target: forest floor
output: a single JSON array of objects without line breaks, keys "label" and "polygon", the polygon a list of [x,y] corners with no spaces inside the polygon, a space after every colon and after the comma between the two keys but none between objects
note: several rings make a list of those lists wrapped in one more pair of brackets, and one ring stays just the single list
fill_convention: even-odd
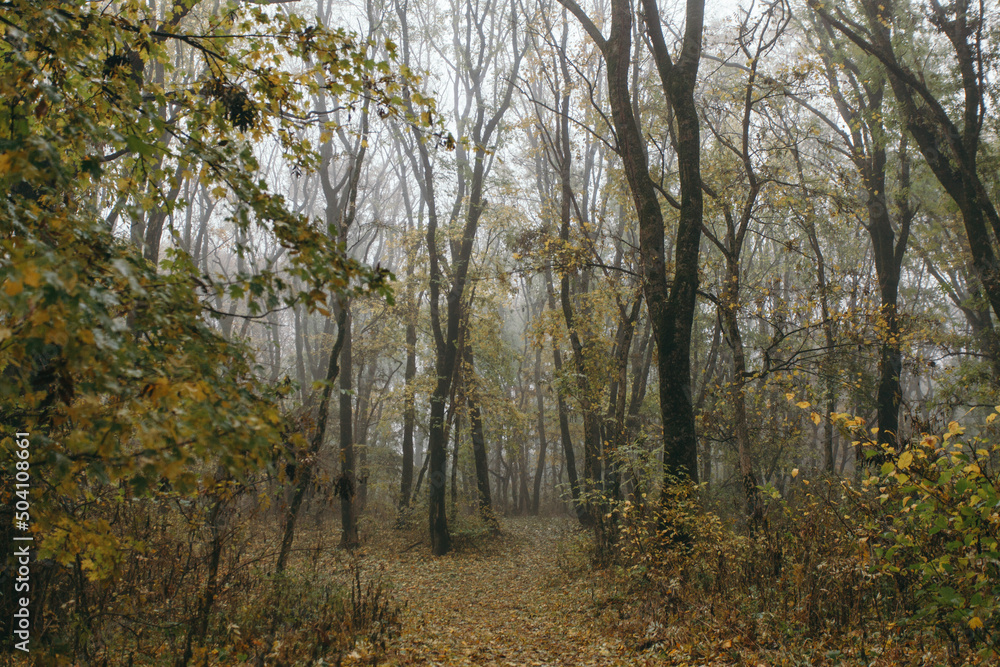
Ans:
[{"label": "forest floor", "polygon": [[572,538],[572,523],[565,518],[504,520],[500,536],[456,540],[456,551],[442,558],[428,558],[426,543],[407,545],[401,534],[373,546],[365,560],[391,582],[398,600],[405,605],[402,635],[381,665],[507,665],[526,666],[549,665],[628,665],[645,664],[603,628],[595,604],[586,587],[570,579],[559,565],[566,562],[565,546]]},{"label": "forest floor", "polygon": [[803,631],[758,628],[751,615],[728,615],[705,600],[692,600],[690,605],[655,615],[665,624],[651,623],[648,609],[623,588],[615,573],[591,567],[589,537],[567,518],[520,518],[502,520],[499,536],[455,532],[455,551],[443,557],[430,557],[428,543],[418,532],[378,529],[366,540],[358,561],[365,578],[374,577],[390,584],[394,602],[402,605],[402,631],[382,653],[359,646],[342,660],[344,665],[416,666],[644,666],[659,665],[690,666],[739,665],[747,667],[794,667],[825,665],[864,665],[869,667],[983,664],[974,655],[949,659],[944,645],[906,646],[855,635],[808,637]]}]

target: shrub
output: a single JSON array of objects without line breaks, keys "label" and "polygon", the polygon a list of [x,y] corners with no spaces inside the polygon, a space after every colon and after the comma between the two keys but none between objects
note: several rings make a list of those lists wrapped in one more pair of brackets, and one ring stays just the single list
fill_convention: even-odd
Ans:
[{"label": "shrub", "polygon": [[[927,435],[898,454],[890,449],[892,459],[881,467],[879,474],[866,480],[868,487],[877,488],[879,501],[891,512],[881,524],[873,524],[875,569],[893,575],[902,586],[913,586],[916,604],[914,611],[903,618],[904,622],[928,624],[938,629],[957,647],[960,638],[988,653],[998,650],[1000,615],[1000,502],[997,491],[997,466],[1000,444],[988,442],[979,437],[964,438],[964,429],[952,421],[943,436]],[[988,423],[996,420],[996,412],[988,417]]]}]

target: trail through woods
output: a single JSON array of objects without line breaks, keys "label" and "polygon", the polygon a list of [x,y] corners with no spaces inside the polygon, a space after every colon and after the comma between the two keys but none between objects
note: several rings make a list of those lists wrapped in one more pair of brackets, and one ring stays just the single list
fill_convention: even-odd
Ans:
[{"label": "trail through woods", "polygon": [[586,587],[572,582],[559,568],[559,543],[569,535],[572,523],[557,519],[526,519],[503,522],[503,535],[489,540],[481,547],[459,545],[459,551],[442,558],[428,558],[425,544],[392,556],[385,555],[385,574],[406,606],[403,633],[387,664],[394,665],[609,665],[637,664],[624,646],[598,629],[597,614]]}]

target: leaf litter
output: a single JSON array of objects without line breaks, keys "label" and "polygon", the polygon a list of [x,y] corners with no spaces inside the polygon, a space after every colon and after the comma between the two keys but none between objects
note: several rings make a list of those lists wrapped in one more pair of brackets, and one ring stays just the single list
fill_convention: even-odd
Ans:
[{"label": "leaf litter", "polygon": [[[560,543],[570,535],[574,525],[566,519],[528,518],[503,521],[501,535],[465,542],[460,539],[457,550],[443,557],[429,557],[425,543],[415,547],[405,544],[407,536],[397,535],[372,546],[365,558],[367,568],[378,568],[394,586],[396,596],[405,607],[402,634],[387,655],[375,661],[379,665],[421,665],[606,666],[644,664],[622,642],[610,635],[600,622],[599,614],[587,589],[560,570]],[[343,664],[372,664],[372,658],[356,651]]]}]

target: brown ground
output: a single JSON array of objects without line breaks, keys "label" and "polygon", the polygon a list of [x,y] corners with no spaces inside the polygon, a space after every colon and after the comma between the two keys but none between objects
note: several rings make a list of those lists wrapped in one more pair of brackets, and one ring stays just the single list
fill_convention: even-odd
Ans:
[{"label": "brown ground", "polygon": [[560,569],[560,540],[565,540],[573,524],[561,519],[521,519],[504,522],[502,536],[477,540],[475,544],[459,543],[457,552],[438,558],[428,557],[426,543],[410,547],[402,541],[372,550],[371,566],[383,568],[386,579],[393,582],[398,597],[406,606],[403,634],[383,665],[631,665],[641,661],[629,657],[629,651],[597,627],[596,611],[585,586],[574,585]]}]

